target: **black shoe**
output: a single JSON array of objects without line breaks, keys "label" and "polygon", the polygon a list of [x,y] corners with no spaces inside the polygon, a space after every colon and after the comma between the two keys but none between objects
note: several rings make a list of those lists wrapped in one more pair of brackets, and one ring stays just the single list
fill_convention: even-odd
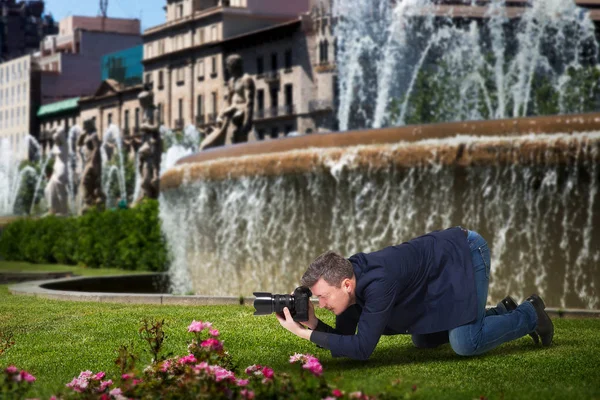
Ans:
[{"label": "black shoe", "polygon": [[545,304],[541,298],[537,294],[533,294],[525,300],[530,302],[534,306],[537,316],[537,326],[535,330],[540,337],[543,346],[550,346],[552,342],[554,333],[554,327],[552,322],[550,318],[545,311]]},{"label": "black shoe", "polygon": [[[517,304],[511,296],[507,296],[500,302],[505,306],[506,310],[510,312],[516,309],[517,308]],[[534,331],[528,334],[533,340],[535,345],[538,345],[540,340],[539,339],[539,334]]]}]

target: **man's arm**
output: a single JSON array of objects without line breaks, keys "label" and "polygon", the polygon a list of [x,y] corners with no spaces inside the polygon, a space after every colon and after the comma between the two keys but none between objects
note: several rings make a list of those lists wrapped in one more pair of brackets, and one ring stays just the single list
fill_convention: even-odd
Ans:
[{"label": "man's arm", "polygon": [[368,359],[374,350],[390,319],[393,307],[396,290],[395,284],[387,287],[384,282],[376,281],[370,284],[365,293],[365,306],[358,320],[358,333],[354,335],[350,334],[343,335],[339,334],[316,331],[312,332],[310,339],[315,343],[331,351],[332,356],[337,357],[343,356],[355,359],[364,360]]}]

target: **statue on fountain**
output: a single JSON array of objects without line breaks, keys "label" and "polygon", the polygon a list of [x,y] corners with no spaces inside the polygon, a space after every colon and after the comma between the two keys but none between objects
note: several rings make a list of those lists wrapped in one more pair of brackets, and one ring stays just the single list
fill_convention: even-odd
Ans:
[{"label": "statue on fountain", "polygon": [[[221,113],[217,119],[217,127],[204,140],[200,147],[201,150],[224,145],[226,142],[235,143],[247,142],[253,123],[253,116],[255,89],[255,84],[253,79],[243,71],[243,60],[238,54],[232,54],[226,58],[226,67],[228,72],[231,77],[228,82],[228,107]],[[231,134],[228,136],[228,129],[230,123],[233,126]]]},{"label": "statue on fountain", "polygon": [[66,128],[64,126],[53,129],[52,136],[53,145],[50,156],[54,158],[53,172],[46,187],[44,192],[49,208],[47,215],[67,216],[68,212],[68,185],[69,181],[67,165],[68,161],[68,153],[69,153]]},{"label": "statue on fountain", "polygon": [[163,146],[158,119],[158,112],[153,103],[153,94],[150,90],[145,90],[137,96],[143,111],[142,123],[140,127],[141,135],[141,144],[138,150],[139,164],[139,172],[141,179],[140,193],[132,206],[138,205],[145,198],[157,199],[159,195],[160,166],[163,150]]},{"label": "statue on fountain", "polygon": [[106,197],[102,190],[101,181],[102,166],[101,151],[102,144],[96,130],[94,118],[90,118],[83,122],[84,132],[78,137],[77,145],[82,148],[85,164],[81,178],[80,194],[83,204],[79,214],[83,214],[91,209],[104,209]]}]

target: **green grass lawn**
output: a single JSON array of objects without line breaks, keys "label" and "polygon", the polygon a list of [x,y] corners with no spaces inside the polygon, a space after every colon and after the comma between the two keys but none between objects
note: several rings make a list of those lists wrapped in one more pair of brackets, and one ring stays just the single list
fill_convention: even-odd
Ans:
[{"label": "green grass lawn", "polygon": [[[534,347],[529,336],[504,345],[482,356],[465,358],[455,355],[448,345],[432,350],[420,350],[413,347],[410,336],[383,337],[368,363],[345,359],[333,359],[328,352],[296,337],[281,328],[274,316],[254,317],[250,306],[163,306],[65,302],[9,294],[7,285],[0,285],[0,332],[13,334],[16,344],[0,357],[0,368],[13,364],[32,373],[38,379],[28,396],[46,399],[83,370],[105,371],[109,377],[116,377],[117,369],[113,362],[118,346],[132,342],[141,353],[146,349],[137,334],[140,319],[145,318],[166,319],[168,336],[164,350],[184,356],[189,335],[186,328],[193,319],[211,321],[220,332],[225,345],[241,369],[255,363],[272,366],[276,371],[295,371],[297,366],[288,365],[289,356],[296,352],[314,354],[322,361],[327,381],[336,382],[343,390],[361,390],[375,394],[392,381],[400,379],[408,385],[416,384],[419,397],[435,399],[443,398],[472,399],[484,396],[490,399],[600,399],[600,319],[556,319],[555,345],[549,348]],[[332,325],[333,319],[331,313],[318,311],[319,317]],[[151,359],[145,351],[139,366],[145,366]],[[105,271],[82,269],[82,273],[101,273]],[[5,269],[6,262],[1,262],[0,271]]]}]

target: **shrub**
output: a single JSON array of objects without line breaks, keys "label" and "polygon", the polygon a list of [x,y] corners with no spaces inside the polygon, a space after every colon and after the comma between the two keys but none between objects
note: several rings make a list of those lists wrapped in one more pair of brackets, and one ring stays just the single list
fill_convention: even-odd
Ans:
[{"label": "shrub", "polygon": [[137,208],[123,210],[91,211],[80,217],[60,217],[50,216],[39,219],[20,219],[7,225],[0,237],[0,254],[5,260],[24,261],[35,263],[48,263],[81,264],[92,268],[109,267],[131,270],[165,271],[168,259],[165,241],[160,228],[160,221],[158,215],[158,202],[154,200],[143,201]]}]

